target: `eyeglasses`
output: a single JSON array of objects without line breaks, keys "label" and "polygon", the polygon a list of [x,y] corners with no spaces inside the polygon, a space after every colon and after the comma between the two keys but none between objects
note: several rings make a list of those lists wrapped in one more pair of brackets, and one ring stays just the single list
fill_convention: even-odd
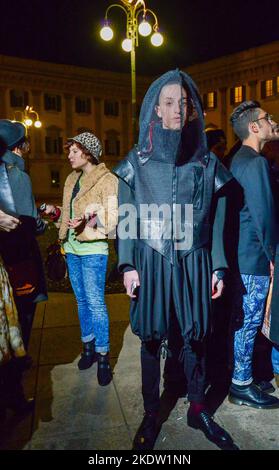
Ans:
[{"label": "eyeglasses", "polygon": [[256,122],[260,120],[265,119],[267,122],[272,123],[273,121],[273,115],[271,115],[267,113],[262,117],[257,119],[252,121],[252,122]]}]

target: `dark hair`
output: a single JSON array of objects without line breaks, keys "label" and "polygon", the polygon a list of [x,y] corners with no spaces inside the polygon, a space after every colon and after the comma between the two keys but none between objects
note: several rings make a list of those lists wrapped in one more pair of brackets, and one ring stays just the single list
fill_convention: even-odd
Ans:
[{"label": "dark hair", "polygon": [[242,141],[247,138],[248,138],[249,134],[249,124],[258,118],[259,114],[259,109],[261,106],[258,101],[245,101],[234,109],[230,117],[230,121],[232,125],[233,129],[235,133],[239,138]]},{"label": "dark hair", "polygon": [[72,145],[75,144],[82,152],[87,158],[88,156],[88,161],[89,161],[93,164],[98,165],[99,163],[99,161],[84,147],[78,142],[76,142],[73,140],[68,140],[64,145],[64,149],[67,150],[69,150]]},{"label": "dark hair", "polygon": [[207,141],[207,145],[209,150],[214,146],[222,141],[226,141],[226,137],[224,131],[221,129],[210,129],[205,131]]},{"label": "dark hair", "polygon": [[25,136],[21,142],[17,144],[14,148],[19,148],[23,153],[27,153],[29,151],[30,147],[30,138],[26,136]]}]

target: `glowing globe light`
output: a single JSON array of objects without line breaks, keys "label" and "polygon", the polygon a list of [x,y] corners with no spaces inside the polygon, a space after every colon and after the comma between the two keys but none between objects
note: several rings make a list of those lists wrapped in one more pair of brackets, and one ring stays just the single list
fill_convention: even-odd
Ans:
[{"label": "glowing globe light", "polygon": [[113,31],[109,26],[105,26],[101,29],[100,34],[101,38],[105,41],[110,41],[113,37]]},{"label": "glowing globe light", "polygon": [[41,128],[42,126],[42,125],[41,121],[37,120],[34,122],[34,126],[37,128]]},{"label": "glowing globe light", "polygon": [[151,25],[146,21],[144,19],[139,25],[138,30],[140,35],[144,36],[145,37],[149,35],[151,33],[152,29]]},{"label": "glowing globe light", "polygon": [[132,50],[132,40],[127,38],[122,41],[122,49],[126,52],[131,52]]},{"label": "glowing globe light", "polygon": [[155,32],[157,33],[154,33],[151,37],[151,42],[153,46],[158,47],[162,45],[163,43],[163,37],[161,33]]},{"label": "glowing globe light", "polygon": [[28,118],[26,120],[25,118],[24,124],[25,122],[26,126],[31,127],[33,123],[32,119]]}]

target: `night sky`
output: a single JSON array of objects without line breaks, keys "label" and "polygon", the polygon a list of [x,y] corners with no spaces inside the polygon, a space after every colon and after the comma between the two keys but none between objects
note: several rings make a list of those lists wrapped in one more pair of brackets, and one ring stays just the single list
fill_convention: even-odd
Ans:
[{"label": "night sky", "polygon": [[[259,45],[279,39],[279,0],[258,1],[254,0],[217,1],[193,0],[146,0],[147,7],[153,9],[158,16],[160,28],[166,39],[163,47],[157,49],[150,45],[149,38],[140,38],[140,44],[137,50],[137,74],[158,74],[172,68],[186,66]],[[126,18],[119,8],[111,10],[110,17],[118,31],[112,43],[104,43],[99,36],[99,27],[107,6],[116,2],[104,0],[0,0],[1,10],[0,43],[0,54],[36,59],[54,62],[126,72],[130,70],[129,54],[123,52],[120,43],[125,34]]]}]

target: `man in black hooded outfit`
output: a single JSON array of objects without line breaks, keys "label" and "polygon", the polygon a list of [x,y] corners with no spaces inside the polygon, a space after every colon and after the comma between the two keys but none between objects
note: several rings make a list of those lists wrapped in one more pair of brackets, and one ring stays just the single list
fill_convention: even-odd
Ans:
[{"label": "man in black hooded outfit", "polygon": [[[118,238],[119,271],[124,273],[124,284],[131,299],[130,317],[132,330],[141,340],[142,389],[145,414],[134,440],[134,449],[153,449],[158,431],[157,422],[159,408],[160,352],[173,353],[178,341],[175,325],[178,323],[182,339],[180,357],[188,385],[188,398],[190,402],[187,418],[189,426],[203,431],[207,438],[219,445],[225,445],[232,442],[227,432],[215,423],[205,408],[205,360],[206,340],[210,327],[210,315],[211,299],[222,295],[224,270],[227,266],[222,241],[225,206],[224,187],[232,177],[213,154],[207,151],[202,105],[196,86],[190,77],[183,72],[176,70],[165,73],[152,84],[146,94],[141,109],[139,142],[115,170],[119,178],[119,215]],[[131,232],[127,237],[127,226]]]}]

